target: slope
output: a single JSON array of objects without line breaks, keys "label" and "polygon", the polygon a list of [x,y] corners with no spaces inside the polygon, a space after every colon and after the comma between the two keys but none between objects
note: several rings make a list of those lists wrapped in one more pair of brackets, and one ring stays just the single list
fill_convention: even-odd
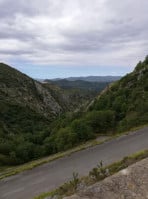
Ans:
[{"label": "slope", "polygon": [[52,132],[51,140],[49,140],[50,145],[52,142],[52,150],[56,149],[58,151],[65,150],[79,143],[86,141],[95,137],[99,135],[106,134],[112,134],[116,132],[122,132],[128,130],[133,127],[146,124],[148,123],[148,57],[142,62],[139,62],[133,72],[125,76],[120,80],[109,85],[88,107],[85,112],[80,112],[73,116],[68,115],[67,117],[56,120],[53,124],[51,132]]},{"label": "slope", "polygon": [[50,137],[50,126],[52,121],[57,117],[63,113],[74,110],[77,108],[81,107],[81,105],[89,99],[89,97],[85,97],[79,93],[69,94],[63,90],[56,86],[48,84],[42,84],[34,80],[26,75],[7,65],[0,62],[0,164],[19,164],[30,160],[36,158],[46,155],[50,153],[49,148],[45,146],[44,141],[46,138]]},{"label": "slope", "polygon": [[115,116],[117,125],[120,130],[125,130],[130,128],[131,127],[147,123],[148,121],[148,57],[146,57],[146,58],[143,62],[139,62],[132,73],[128,74],[120,80],[110,86],[96,99],[94,103],[91,107],[90,110],[111,110],[115,112]]}]

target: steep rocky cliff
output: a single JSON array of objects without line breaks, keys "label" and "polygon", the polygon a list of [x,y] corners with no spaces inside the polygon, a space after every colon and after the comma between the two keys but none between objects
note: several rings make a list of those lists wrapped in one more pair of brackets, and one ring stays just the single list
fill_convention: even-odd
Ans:
[{"label": "steep rocky cliff", "polygon": [[[4,101],[11,104],[18,104],[21,106],[26,107],[26,106],[35,111],[38,113],[45,115],[43,116],[51,117],[51,118],[64,111],[64,109],[61,105],[52,95],[49,89],[45,86],[22,73],[6,65],[1,63],[0,66],[0,95],[1,105],[3,100]],[[53,91],[54,93],[54,88]]]}]

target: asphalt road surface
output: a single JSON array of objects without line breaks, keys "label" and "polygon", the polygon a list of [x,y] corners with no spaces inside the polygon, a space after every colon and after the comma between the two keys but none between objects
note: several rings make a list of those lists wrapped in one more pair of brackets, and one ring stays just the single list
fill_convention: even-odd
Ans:
[{"label": "asphalt road surface", "polygon": [[86,175],[93,168],[102,160],[105,165],[109,164],[113,162],[121,159],[126,156],[141,150],[148,149],[148,126],[142,129],[128,135],[117,138],[111,141],[106,142],[103,144],[92,147],[85,150],[80,151],[65,157],[43,165],[37,167],[31,170],[26,171],[16,175],[4,179],[0,181],[0,199],[31,199],[35,196],[40,194],[40,193],[49,191],[57,187],[65,182],[70,180],[73,172],[77,172],[81,175]]}]

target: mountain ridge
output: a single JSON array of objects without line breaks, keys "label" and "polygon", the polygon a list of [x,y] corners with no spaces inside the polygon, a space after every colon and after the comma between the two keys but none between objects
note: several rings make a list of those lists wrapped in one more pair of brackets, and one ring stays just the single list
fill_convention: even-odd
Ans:
[{"label": "mountain ridge", "polygon": [[116,81],[120,79],[121,79],[122,76],[104,75],[106,76],[93,76],[89,75],[91,76],[84,76],[74,77],[58,78],[49,79],[45,79],[45,81],[48,80],[54,81],[63,80],[74,81],[79,80],[91,82],[109,82]]},{"label": "mountain ridge", "polygon": [[62,79],[60,80],[53,81],[49,80],[45,80],[44,83],[49,83],[53,85],[56,85],[63,89],[69,90],[70,89],[77,89],[83,91],[81,92],[85,91],[88,91],[93,94],[94,92],[94,97],[107,86],[112,82],[91,82],[82,80],[78,80],[70,81],[66,79]]}]

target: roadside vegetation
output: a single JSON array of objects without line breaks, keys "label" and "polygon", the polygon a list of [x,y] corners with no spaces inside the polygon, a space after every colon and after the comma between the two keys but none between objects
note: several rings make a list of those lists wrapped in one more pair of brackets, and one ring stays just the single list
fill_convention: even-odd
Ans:
[{"label": "roadside vegetation", "polygon": [[76,193],[79,189],[79,187],[81,187],[86,188],[86,187],[104,179],[105,178],[114,174],[121,170],[126,168],[131,165],[143,159],[148,157],[148,150],[145,150],[126,157],[122,159],[122,160],[109,165],[110,166],[104,166],[102,161],[98,163],[97,167],[96,167],[89,172],[89,175],[81,178],[80,179],[78,173],[73,173],[71,181],[67,182],[55,190],[54,190],[51,192],[44,193],[39,196],[38,196],[33,199],[43,199],[49,196],[54,198],[61,199],[64,197],[72,195]]},{"label": "roadside vegetation", "polygon": [[0,169],[0,179],[1,179],[17,174],[26,170],[30,170],[38,166],[63,157],[71,155],[71,154],[85,149],[96,145],[101,144],[106,141],[111,139],[112,138],[107,136],[103,141],[97,140],[92,140],[78,146],[63,152],[61,152],[51,155],[47,157],[42,158],[35,160],[29,162],[21,165],[15,166],[1,166]]},{"label": "roadside vegetation", "polygon": [[97,139],[93,139],[86,142],[77,146],[62,152],[59,152],[55,154],[47,156],[47,157],[40,158],[21,165],[11,166],[0,166],[0,179],[1,179],[17,174],[27,170],[30,170],[36,167],[54,160],[61,158],[65,156],[68,156],[72,154],[81,150],[84,150],[90,147],[92,147],[99,144],[103,144],[105,142],[119,137],[123,135],[127,135],[130,133],[134,133],[135,131],[145,127],[146,126],[148,126],[148,124],[142,126],[131,128],[130,131],[125,131],[124,133],[118,132],[117,133],[110,136],[109,134],[105,136],[102,137],[102,136],[97,137]]}]

